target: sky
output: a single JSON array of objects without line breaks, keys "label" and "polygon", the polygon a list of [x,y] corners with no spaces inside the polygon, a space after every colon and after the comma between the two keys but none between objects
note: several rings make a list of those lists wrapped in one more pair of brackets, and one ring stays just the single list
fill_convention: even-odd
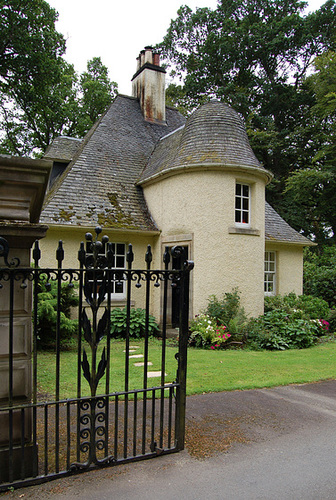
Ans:
[{"label": "sky", "polygon": [[[110,79],[117,82],[119,93],[131,95],[131,79],[136,70],[136,58],[144,47],[148,45],[154,45],[161,42],[170,24],[171,19],[177,18],[177,11],[180,6],[186,4],[194,10],[198,7],[209,7],[213,9],[217,7],[217,0],[83,0],[46,0],[60,15],[55,29],[63,34],[67,42],[67,47],[65,58],[68,62],[74,64],[76,71],[80,73],[86,70],[87,60],[100,56],[104,65],[108,67]],[[326,0],[309,0],[309,11],[317,10]]]}]

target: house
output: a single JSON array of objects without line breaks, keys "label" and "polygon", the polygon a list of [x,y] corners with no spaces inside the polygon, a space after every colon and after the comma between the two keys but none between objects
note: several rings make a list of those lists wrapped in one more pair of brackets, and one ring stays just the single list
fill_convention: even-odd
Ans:
[{"label": "house", "polygon": [[[199,107],[187,120],[175,109],[165,106],[165,72],[151,47],[146,47],[137,60],[137,69],[132,81],[133,97],[119,95],[83,140],[62,137],[56,138],[44,156],[54,162],[50,190],[45,201],[40,221],[49,225],[47,236],[41,243],[44,265],[55,266],[55,249],[59,239],[63,239],[67,266],[78,266],[76,260],[78,247],[86,232],[99,224],[114,244],[116,269],[124,268],[127,245],[132,242],[135,255],[134,268],[141,268],[147,245],[152,245],[153,268],[161,268],[165,246],[182,245],[195,264],[191,280],[191,315],[197,314],[206,304],[209,295],[214,294],[219,297],[237,287],[240,292],[242,304],[249,315],[256,316],[263,312],[264,294],[302,293],[302,269],[303,247],[312,243],[287,224],[265,201],[265,187],[273,176],[259,163],[250,146],[243,121],[231,107],[219,101],[211,101]],[[118,306],[125,304],[125,285],[119,282],[112,294],[113,303]],[[159,320],[161,303],[160,290],[153,292],[152,312]],[[174,325],[176,312],[176,298],[171,290],[169,322]],[[142,308],[141,298],[134,294],[134,303]]]}]

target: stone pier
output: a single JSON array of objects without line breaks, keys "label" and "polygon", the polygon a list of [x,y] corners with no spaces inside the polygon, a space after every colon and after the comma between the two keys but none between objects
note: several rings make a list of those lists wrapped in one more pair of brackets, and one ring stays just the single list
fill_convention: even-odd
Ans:
[{"label": "stone pier", "polygon": [[[8,264],[14,259],[19,259],[18,268],[29,268],[31,264],[31,249],[35,240],[45,236],[48,227],[38,223],[52,165],[50,161],[15,157],[0,156],[0,237],[5,239],[9,244]],[[3,287],[0,292],[0,406],[5,407],[30,402],[32,395],[32,284],[29,280],[26,287],[21,287],[21,282],[14,282],[12,307],[13,351],[11,356],[9,347],[10,329],[10,282],[2,283]],[[0,472],[2,480],[14,480],[20,477],[21,472],[22,442],[25,443],[24,456],[26,477],[32,474],[33,455],[38,451],[31,444],[32,416],[31,411],[25,410],[23,423],[21,410],[12,411],[12,434],[9,429],[10,421],[8,412],[0,412]],[[8,473],[9,441],[12,441],[13,475]],[[0,267],[7,267],[4,257],[0,257]],[[10,360],[12,356],[12,383],[10,383]],[[21,435],[24,428],[24,437]],[[10,394],[11,387],[12,399]]]}]

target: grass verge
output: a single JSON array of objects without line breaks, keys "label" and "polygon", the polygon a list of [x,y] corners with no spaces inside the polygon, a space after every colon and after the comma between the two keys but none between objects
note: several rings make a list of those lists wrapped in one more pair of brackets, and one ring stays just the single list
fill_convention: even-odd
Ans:
[{"label": "grass verge", "polygon": [[[221,350],[217,351],[188,348],[187,395],[209,392],[215,392],[269,387],[299,383],[305,383],[336,378],[336,343],[331,342],[307,349],[282,351],[269,351]],[[61,364],[60,395],[61,399],[66,398],[76,397],[77,375],[77,353],[72,351],[61,352]],[[38,390],[43,400],[45,394],[55,395],[55,354],[48,352],[38,352]],[[110,392],[124,390],[125,353],[123,341],[113,341],[111,345]],[[143,358],[130,358],[129,389],[138,389],[143,387],[144,369],[133,364],[141,362]],[[152,340],[149,346],[149,361],[153,364],[148,367],[148,371],[161,371],[161,348],[159,340]],[[166,382],[174,382],[177,364],[175,357],[178,348],[168,345],[166,355]],[[136,346],[132,355],[140,355],[144,353],[143,342],[139,341],[130,343]],[[81,381],[83,390],[81,395],[89,395],[88,382],[82,377]],[[152,387],[160,384],[160,377],[148,379],[148,387]],[[99,384],[102,394],[105,389],[104,377]]]}]

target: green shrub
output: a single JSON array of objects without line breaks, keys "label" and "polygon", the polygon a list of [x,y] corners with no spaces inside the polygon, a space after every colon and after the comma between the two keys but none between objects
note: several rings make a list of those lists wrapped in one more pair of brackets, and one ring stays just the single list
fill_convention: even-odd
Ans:
[{"label": "green shrub", "polygon": [[239,311],[240,307],[240,297],[237,289],[234,289],[232,292],[224,293],[222,299],[218,299],[215,295],[211,295],[208,300],[208,304],[205,313],[212,318],[219,324],[228,326],[229,322],[236,317]]},{"label": "green shrub", "polygon": [[218,325],[226,326],[231,335],[231,340],[243,340],[245,333],[247,319],[244,310],[240,305],[240,296],[238,290],[235,289],[230,292],[224,293],[222,298],[218,299],[215,295],[211,295],[208,300],[208,304],[204,312],[207,315]]},{"label": "green shrub", "polygon": [[215,349],[222,347],[223,345],[231,336],[226,326],[222,325],[218,325],[215,319],[206,314],[202,313],[190,322],[190,330],[189,343],[191,346],[208,348]]},{"label": "green shrub", "polygon": [[[146,310],[139,308],[131,308],[130,313],[130,322],[129,333],[131,338],[140,338],[145,336],[146,326]],[[127,313],[126,309],[116,308],[112,310],[111,317],[111,335],[115,337],[126,338],[126,327]],[[160,331],[155,318],[151,315],[149,315],[148,326],[148,333],[150,336],[157,335]]]},{"label": "green shrub", "polygon": [[264,309],[265,313],[275,310],[281,310],[287,313],[303,319],[324,319],[329,317],[329,306],[327,302],[321,298],[308,295],[302,295],[298,296],[294,293],[282,296],[280,295],[272,297],[265,297],[265,305]]},{"label": "green shrub", "polygon": [[325,327],[320,320],[314,319],[305,319],[295,316],[296,313],[290,314],[283,310],[276,309],[269,310],[263,315],[255,319],[250,320],[248,338],[248,345],[253,348],[257,348],[275,350],[281,350],[295,348],[304,348],[312,346],[317,340],[319,336],[325,332]]},{"label": "green shrub", "polygon": [[[39,348],[51,348],[55,346],[56,340],[57,308],[57,282],[53,281],[48,282],[41,280],[39,286],[37,312],[37,344]],[[78,305],[78,298],[74,286],[69,284],[63,283],[61,287],[61,292],[59,308],[60,310],[60,340],[61,348],[65,348],[73,335],[77,332],[78,324],[77,320],[70,319],[70,308]]]}]

